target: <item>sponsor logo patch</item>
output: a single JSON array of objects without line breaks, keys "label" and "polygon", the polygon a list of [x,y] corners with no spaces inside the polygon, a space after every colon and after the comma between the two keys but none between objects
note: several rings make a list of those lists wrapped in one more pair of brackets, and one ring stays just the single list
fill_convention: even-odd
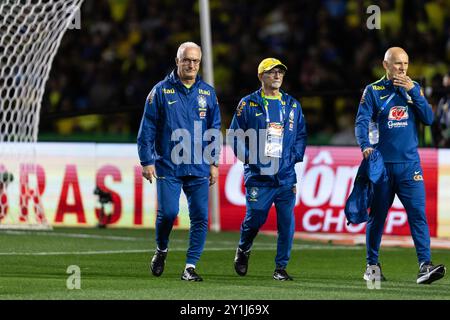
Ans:
[{"label": "sponsor logo patch", "polygon": [[398,121],[400,122],[394,121],[388,121],[388,127],[389,129],[396,128],[402,128],[408,126],[408,122],[406,121]]},{"label": "sponsor logo patch", "polygon": [[389,112],[388,120],[394,120],[396,121],[405,120],[409,118],[408,111],[408,107],[406,106],[395,106],[391,108]]},{"label": "sponsor logo patch", "polygon": [[167,89],[163,88],[163,93],[166,94],[175,94],[175,90],[173,88]]},{"label": "sponsor logo patch", "polygon": [[199,94],[210,96],[210,91],[208,90],[199,89]]},{"label": "sponsor logo patch", "polygon": [[241,116],[244,106],[245,108],[246,103],[245,101],[241,101],[241,102],[238,106],[236,110],[236,114],[239,118]]}]

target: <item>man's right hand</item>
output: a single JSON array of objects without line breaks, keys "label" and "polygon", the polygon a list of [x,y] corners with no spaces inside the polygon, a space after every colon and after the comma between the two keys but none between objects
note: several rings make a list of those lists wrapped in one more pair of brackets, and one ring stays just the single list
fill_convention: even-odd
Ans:
[{"label": "man's right hand", "polygon": [[373,148],[369,147],[365,149],[364,148],[363,153],[364,159],[367,159],[369,156],[374,150]]},{"label": "man's right hand", "polygon": [[152,182],[152,178],[153,176],[156,180],[157,179],[155,167],[155,165],[146,165],[148,166],[143,166],[142,170],[142,174],[144,178],[146,178],[151,184]]}]

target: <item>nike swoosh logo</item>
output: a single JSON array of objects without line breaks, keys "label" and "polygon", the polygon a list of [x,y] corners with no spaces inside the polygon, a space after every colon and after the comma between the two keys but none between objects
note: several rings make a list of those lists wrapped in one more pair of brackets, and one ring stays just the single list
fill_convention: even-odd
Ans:
[{"label": "nike swoosh logo", "polygon": [[256,116],[259,116],[263,114],[264,113],[256,113]]},{"label": "nike swoosh logo", "polygon": [[414,174],[416,175],[420,173],[420,171],[415,171]]},{"label": "nike swoosh logo", "polygon": [[380,96],[380,98],[381,100],[386,98],[390,95],[386,95],[384,96]]},{"label": "nike swoosh logo", "polygon": [[170,105],[173,104],[177,102],[177,100],[175,101],[168,101],[169,106]]}]

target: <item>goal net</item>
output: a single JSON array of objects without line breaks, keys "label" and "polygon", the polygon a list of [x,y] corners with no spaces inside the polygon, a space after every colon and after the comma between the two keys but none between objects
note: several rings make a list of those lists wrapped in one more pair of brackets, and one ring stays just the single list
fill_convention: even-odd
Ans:
[{"label": "goal net", "polygon": [[38,134],[39,116],[43,95],[53,60],[65,32],[78,17],[83,0],[1,0],[0,5],[0,229],[8,228],[47,229],[52,228],[45,217],[45,205],[41,198],[44,186],[40,172],[40,167],[36,160],[36,143]]}]

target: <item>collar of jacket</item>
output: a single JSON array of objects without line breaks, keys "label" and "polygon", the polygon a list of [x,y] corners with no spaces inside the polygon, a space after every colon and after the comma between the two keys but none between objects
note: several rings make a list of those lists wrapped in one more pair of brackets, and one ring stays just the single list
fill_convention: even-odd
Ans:
[{"label": "collar of jacket", "polygon": [[401,96],[407,100],[408,101],[410,101],[410,98],[407,93],[405,88],[401,87],[395,87],[393,84],[392,80],[388,80],[386,75],[379,80],[381,80],[379,83],[384,86],[385,86],[385,88],[392,92],[395,91],[395,93]]},{"label": "collar of jacket", "polygon": [[[260,88],[260,89],[254,92],[250,95],[249,100],[250,101],[254,102],[260,105],[260,106],[264,106],[263,101],[261,94],[262,88]],[[291,97],[287,94],[284,91],[280,90],[282,97],[281,96],[282,101],[285,101],[287,106],[290,105],[291,101]]]},{"label": "collar of jacket", "polygon": [[202,80],[200,76],[198,74],[196,77],[194,84],[188,89],[181,81],[176,71],[176,69],[174,69],[170,74],[166,76],[166,80],[171,84],[177,88],[177,89],[185,94],[190,94],[188,93],[195,91],[191,89],[197,88]]},{"label": "collar of jacket", "polygon": [[406,91],[404,88],[400,87],[395,87],[393,84],[392,80],[387,79],[387,76],[385,75],[379,80],[381,80],[380,83],[381,84],[387,89],[392,90],[397,89],[397,93],[402,93],[400,94],[405,95]]}]

